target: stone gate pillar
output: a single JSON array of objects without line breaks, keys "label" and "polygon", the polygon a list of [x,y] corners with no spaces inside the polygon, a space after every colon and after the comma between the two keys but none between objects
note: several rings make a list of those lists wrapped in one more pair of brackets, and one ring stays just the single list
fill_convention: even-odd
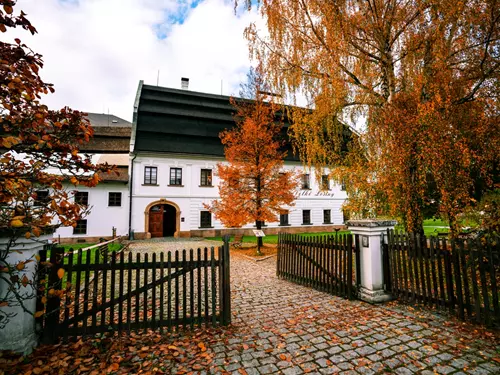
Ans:
[{"label": "stone gate pillar", "polygon": [[372,303],[376,303],[385,302],[391,300],[391,295],[384,290],[382,244],[383,236],[389,229],[393,229],[398,222],[391,220],[364,219],[362,220],[349,220],[347,223],[348,229],[355,235],[359,235],[360,257],[360,273],[361,277],[360,284],[360,299]]}]

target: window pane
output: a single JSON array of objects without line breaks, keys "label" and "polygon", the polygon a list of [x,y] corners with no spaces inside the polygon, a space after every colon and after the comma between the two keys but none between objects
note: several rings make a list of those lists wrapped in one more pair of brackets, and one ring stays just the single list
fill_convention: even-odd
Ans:
[{"label": "window pane", "polygon": [[211,227],[211,216],[210,212],[206,211],[201,211],[200,214],[200,227]]},{"label": "window pane", "polygon": [[303,210],[303,224],[309,224],[311,223],[310,210]]},{"label": "window pane", "polygon": [[75,203],[87,206],[88,204],[88,192],[76,192],[75,197]]},{"label": "window pane", "polygon": [[86,234],[87,232],[87,220],[77,220],[76,225],[73,230],[73,234]]},{"label": "window pane", "polygon": [[180,168],[171,168],[170,171],[170,185],[182,185],[182,169]]},{"label": "window pane", "polygon": [[329,180],[328,175],[323,175],[321,181],[321,186],[323,190],[329,190],[330,188],[329,184]]},{"label": "window pane", "polygon": [[289,214],[287,213],[282,213],[284,214],[280,214],[280,225],[288,225]]},{"label": "window pane", "polygon": [[111,206],[121,206],[121,202],[122,194],[121,192],[110,192],[109,195],[109,201],[108,205]]},{"label": "window pane", "polygon": [[324,223],[327,224],[331,223],[331,210],[326,210],[322,211],[324,212]]},{"label": "window pane", "polygon": [[303,174],[302,177],[302,189],[310,189],[309,174]]},{"label": "window pane", "polygon": [[37,206],[42,206],[48,203],[50,198],[49,196],[49,192],[46,190],[40,190],[36,191],[36,197],[34,201],[34,205]]},{"label": "window pane", "polygon": [[200,185],[203,186],[212,186],[212,170],[210,169],[201,169],[201,178]]},{"label": "window pane", "polygon": [[151,184],[156,185],[157,183],[157,167],[145,167],[145,173],[144,180],[144,184]]}]

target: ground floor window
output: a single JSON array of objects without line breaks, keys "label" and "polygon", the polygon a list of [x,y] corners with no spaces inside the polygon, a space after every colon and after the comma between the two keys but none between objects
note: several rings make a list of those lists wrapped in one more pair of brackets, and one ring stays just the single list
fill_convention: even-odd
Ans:
[{"label": "ground floor window", "polygon": [[287,211],[280,213],[280,225],[283,226],[289,225],[289,215],[288,211]]},{"label": "ground floor window", "polygon": [[109,192],[108,202],[108,206],[113,206],[118,207],[122,205],[122,193],[120,192]]},{"label": "ground floor window", "polygon": [[329,209],[325,209],[324,211],[323,209],[324,223],[325,224],[331,224],[331,210]]},{"label": "ground floor window", "polygon": [[303,220],[302,224],[311,224],[311,210],[303,210],[302,212],[303,218]]},{"label": "ground floor window", "polygon": [[200,214],[200,227],[203,228],[208,228],[212,226],[211,221],[211,213],[208,211],[201,211]]},{"label": "ground floor window", "polygon": [[43,206],[50,202],[49,190],[37,190],[36,193],[36,197],[34,201],[34,205],[37,206]]},{"label": "ground floor window", "polygon": [[86,219],[84,220],[77,220],[76,225],[73,230],[73,234],[87,234],[87,221]]}]

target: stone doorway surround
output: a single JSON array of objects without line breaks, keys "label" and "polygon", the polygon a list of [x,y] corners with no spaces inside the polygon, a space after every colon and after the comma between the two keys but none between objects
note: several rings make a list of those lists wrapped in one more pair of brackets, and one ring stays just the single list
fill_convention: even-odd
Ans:
[{"label": "stone doorway surround", "polygon": [[149,238],[151,237],[151,233],[149,231],[149,216],[150,210],[153,206],[160,205],[169,205],[175,208],[176,212],[175,214],[176,218],[176,227],[174,235],[174,238],[178,238],[180,233],[180,221],[181,221],[180,217],[181,211],[179,206],[175,203],[171,201],[162,198],[162,199],[154,201],[148,204],[145,209],[144,213],[145,221],[144,232],[146,233],[146,237]]}]

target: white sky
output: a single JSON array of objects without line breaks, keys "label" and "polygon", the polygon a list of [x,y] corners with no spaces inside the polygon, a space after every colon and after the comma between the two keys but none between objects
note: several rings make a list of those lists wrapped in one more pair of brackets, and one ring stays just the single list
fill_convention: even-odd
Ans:
[{"label": "white sky", "polygon": [[16,14],[22,9],[39,32],[34,36],[20,29],[4,34],[1,38],[13,40],[16,36],[35,51],[43,55],[45,64],[41,73],[43,80],[54,84],[56,92],[43,99],[50,108],[57,109],[67,105],[75,109],[89,112],[110,113],[131,121],[134,100],[139,80],[144,80],[146,84],[156,84],[158,71],[160,70],[159,86],[180,88],[180,77],[190,77],[190,90],[221,94],[221,79],[225,95],[237,94],[240,82],[244,81],[250,65],[247,43],[243,36],[243,29],[252,21],[257,19],[256,11],[234,15],[233,2],[222,0],[20,0],[15,8]]}]

